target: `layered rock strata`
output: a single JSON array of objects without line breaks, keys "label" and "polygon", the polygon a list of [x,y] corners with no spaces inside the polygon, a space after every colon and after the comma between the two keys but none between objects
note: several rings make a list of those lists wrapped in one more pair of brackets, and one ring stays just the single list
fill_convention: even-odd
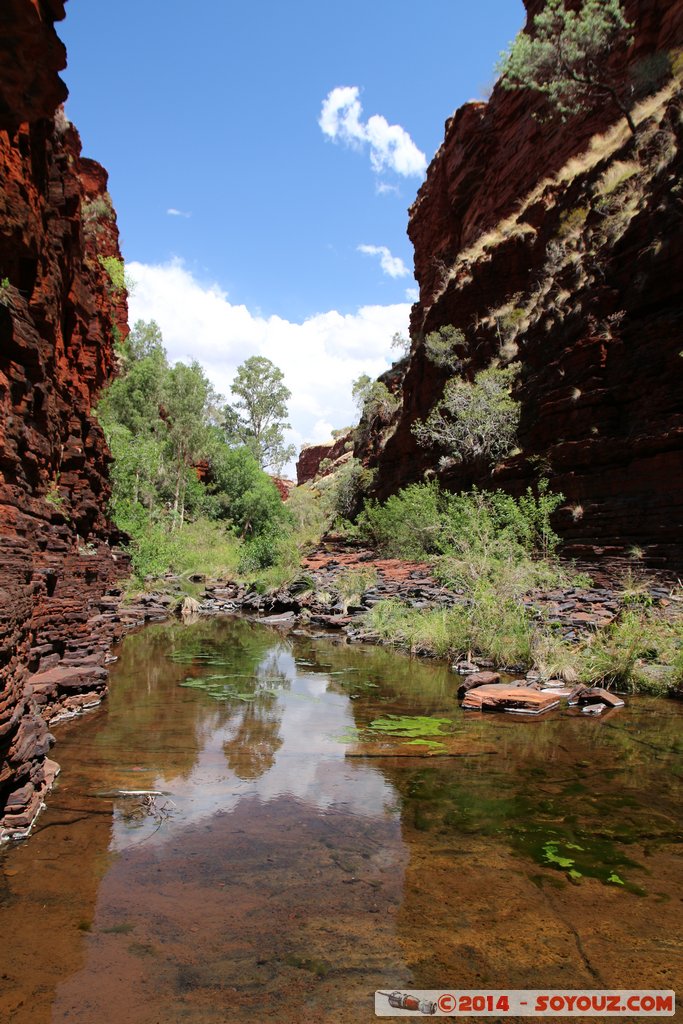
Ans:
[{"label": "layered rock strata", "polygon": [[[412,311],[412,350],[401,393],[402,403],[379,444],[377,437],[362,438],[354,453],[376,469],[376,493],[382,497],[436,472],[449,488],[500,486],[516,494],[545,476],[567,498],[556,522],[570,552],[583,558],[640,548],[652,565],[683,563],[683,370],[681,326],[683,314],[683,233],[681,229],[683,10],[682,0],[630,0],[624,7],[635,28],[635,41],[627,54],[614,56],[625,82],[652,54],[669,55],[674,76],[643,91],[633,110],[639,129],[634,137],[617,111],[602,105],[565,123],[537,119],[548,112],[538,95],[496,87],[489,103],[468,103],[447,120],[445,137],[410,213],[409,235],[414,244],[420,299]],[[468,381],[486,367],[520,363],[514,396],[522,405],[516,452],[495,467],[453,460],[444,449],[419,447],[412,429],[439,403],[449,372],[428,359],[424,337],[448,324],[463,332],[461,375]],[[530,17],[543,5],[527,2]]]},{"label": "layered rock strata", "polygon": [[47,725],[57,717],[93,705],[106,691],[106,659],[111,640],[124,628],[117,613],[119,581],[127,568],[127,558],[115,548],[118,538],[106,514],[109,492],[107,473],[109,457],[104,437],[92,411],[99,392],[115,372],[114,340],[127,332],[126,295],[120,280],[121,264],[115,215],[107,191],[107,173],[97,164],[82,157],[79,137],[58,105],[67,93],[57,74],[64,64],[64,50],[52,24],[65,14],[62,3],[8,0],[1,13],[2,47],[13,58],[0,62],[0,834],[20,834],[31,825],[58,767],[46,757],[52,741]]}]

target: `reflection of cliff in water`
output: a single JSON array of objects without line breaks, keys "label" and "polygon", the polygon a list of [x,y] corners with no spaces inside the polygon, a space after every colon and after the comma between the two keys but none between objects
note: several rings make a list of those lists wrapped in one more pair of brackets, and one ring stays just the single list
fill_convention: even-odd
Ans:
[{"label": "reflection of cliff in water", "polygon": [[[112,675],[110,707],[59,730],[64,773],[37,835],[25,846],[4,852],[0,928],[14,937],[2,960],[8,981],[0,992],[0,1017],[21,1024],[74,1020],[135,1024],[181,1019],[197,1024],[277,1019],[360,1024],[374,1020],[373,990],[397,987],[674,987],[680,952],[673,917],[680,893],[675,860],[683,707],[644,700],[609,722],[556,717],[546,722],[464,715],[456,706],[454,679],[446,667],[377,649],[276,632],[245,621],[216,620],[189,626],[155,626],[127,639]],[[340,738],[387,714],[450,717],[465,757],[350,757]],[[171,817],[130,814],[131,800],[98,795],[115,789],[158,790]],[[580,877],[570,880],[567,858]]]},{"label": "reflection of cliff in water", "polygon": [[93,925],[98,894],[109,865],[108,851],[112,832],[112,801],[93,796],[98,787],[97,767],[91,775],[90,757],[98,758],[96,739],[104,715],[101,711],[89,717],[55,728],[59,735],[62,764],[70,766],[62,774],[30,841],[0,850],[0,931],[4,937],[1,961],[0,1020],[20,1024],[48,1024],[56,989],[66,975],[81,968],[88,959],[87,940]]}]

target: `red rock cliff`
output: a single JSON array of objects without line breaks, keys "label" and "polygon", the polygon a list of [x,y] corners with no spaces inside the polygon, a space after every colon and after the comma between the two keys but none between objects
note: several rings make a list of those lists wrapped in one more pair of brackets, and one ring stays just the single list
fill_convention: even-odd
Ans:
[{"label": "red rock cliff", "polygon": [[127,564],[114,547],[117,538],[105,512],[109,498],[106,443],[91,410],[99,392],[114,372],[113,342],[127,331],[126,291],[116,290],[105,260],[120,260],[116,222],[107,191],[107,174],[99,165],[82,157],[79,137],[58,106],[67,93],[57,73],[64,65],[64,50],[52,24],[64,15],[64,5],[54,0],[5,0],[0,11],[0,272],[0,829],[21,829],[32,821],[56,767],[45,759],[51,740],[46,723],[58,712],[75,711],[105,691],[106,669],[101,666],[115,626],[116,583]]},{"label": "red rock cliff", "polygon": [[[568,499],[557,521],[571,551],[583,555],[640,545],[653,563],[683,561],[683,400],[680,322],[683,309],[683,233],[681,229],[681,91],[683,11],[682,0],[628,0],[625,11],[635,26],[635,42],[627,54],[614,57],[626,77],[637,61],[654,52],[670,52],[675,73],[663,90],[649,95],[635,109],[639,130],[634,138],[617,112],[603,105],[564,124],[534,119],[544,101],[526,91],[508,92],[496,86],[489,103],[468,103],[447,120],[445,140],[434,158],[410,214],[409,235],[414,244],[420,299],[412,312],[412,351],[393,431],[377,456],[371,441],[355,453],[378,468],[376,490],[381,497],[436,470],[443,452],[418,447],[411,429],[417,419],[424,420],[440,397],[448,374],[427,359],[424,335],[450,323],[465,333],[468,378],[487,366],[519,360],[521,368],[514,396],[522,403],[517,453],[492,470],[461,463],[439,471],[447,487],[502,486],[517,493],[544,474]],[[543,4],[528,2],[530,17]]]}]

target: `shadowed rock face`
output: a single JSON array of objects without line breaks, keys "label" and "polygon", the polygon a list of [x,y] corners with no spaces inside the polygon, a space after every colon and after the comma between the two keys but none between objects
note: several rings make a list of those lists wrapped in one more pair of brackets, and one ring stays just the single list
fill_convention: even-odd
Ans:
[{"label": "shadowed rock face", "polygon": [[23,122],[30,122],[49,115],[66,99],[67,90],[57,73],[66,66],[66,49],[54,30],[53,23],[64,18],[64,3],[59,0],[3,0],[0,10],[0,129],[15,129]]},{"label": "shadowed rock face", "polygon": [[[108,197],[106,172],[97,164],[82,157],[79,135],[57,107],[67,93],[56,72],[64,66],[64,50],[52,23],[64,16],[63,3],[7,0],[0,13],[1,49],[10,58],[0,60],[0,826],[24,828],[38,808],[46,787],[45,756],[51,741],[46,725],[56,710],[75,710],[106,690],[102,661],[117,625],[115,591],[128,560],[111,546],[118,540],[106,513],[108,450],[91,409],[101,389],[114,374],[114,338],[127,332],[126,294],[115,290],[102,258],[120,258],[115,216]],[[44,682],[34,673],[48,672]],[[73,669],[82,666],[77,682]]]},{"label": "shadowed rock face", "polygon": [[[678,86],[644,112],[635,140],[615,110],[603,105],[566,123],[538,120],[543,101],[529,92],[495,89],[489,103],[467,103],[446,122],[445,136],[412,208],[408,232],[413,244],[421,299],[412,309],[412,353],[402,389],[403,403],[378,453],[376,437],[358,445],[355,454],[377,468],[376,493],[383,497],[435,470],[444,452],[418,447],[410,430],[417,419],[425,419],[441,395],[448,373],[427,360],[422,340],[428,332],[451,323],[466,333],[469,361],[464,372],[469,378],[498,358],[522,363],[514,396],[522,403],[517,455],[492,468],[460,463],[439,472],[449,488],[501,486],[517,494],[543,475],[568,499],[556,522],[572,553],[586,556],[641,546],[652,564],[683,563],[681,523],[683,518],[683,426],[681,336],[683,257],[681,198],[677,188],[682,168],[680,57]],[[614,58],[626,78],[634,64],[651,53],[683,47],[683,3],[679,0],[629,0],[624,7],[635,28],[632,50]],[[639,165],[630,178],[607,191],[602,177],[619,162]],[[526,3],[530,17],[543,6],[536,0]]]}]

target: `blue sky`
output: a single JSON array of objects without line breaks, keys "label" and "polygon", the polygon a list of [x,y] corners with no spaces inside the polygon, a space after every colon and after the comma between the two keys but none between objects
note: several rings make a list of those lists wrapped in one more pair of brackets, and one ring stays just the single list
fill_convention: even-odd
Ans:
[{"label": "blue sky", "polygon": [[[118,215],[124,255],[137,285],[131,301],[132,317],[157,318],[172,358],[198,357],[225,395],[237,365],[251,354],[264,354],[283,367],[291,391],[292,440],[320,440],[330,426],[341,426],[353,418],[349,382],[361,372],[378,373],[391,361],[393,330],[405,330],[412,287],[412,250],[406,235],[407,211],[422,181],[422,169],[442,142],[444,121],[461,103],[481,96],[493,79],[494,60],[525,21],[521,0],[393,2],[349,0],[341,7],[316,0],[233,2],[229,0],[120,0],[115,5],[85,0],[68,0],[66,20],[57,27],[69,51],[67,113],[81,131],[85,154],[102,162],[110,172],[110,189]],[[322,105],[329,96],[326,116],[320,125]]]}]

